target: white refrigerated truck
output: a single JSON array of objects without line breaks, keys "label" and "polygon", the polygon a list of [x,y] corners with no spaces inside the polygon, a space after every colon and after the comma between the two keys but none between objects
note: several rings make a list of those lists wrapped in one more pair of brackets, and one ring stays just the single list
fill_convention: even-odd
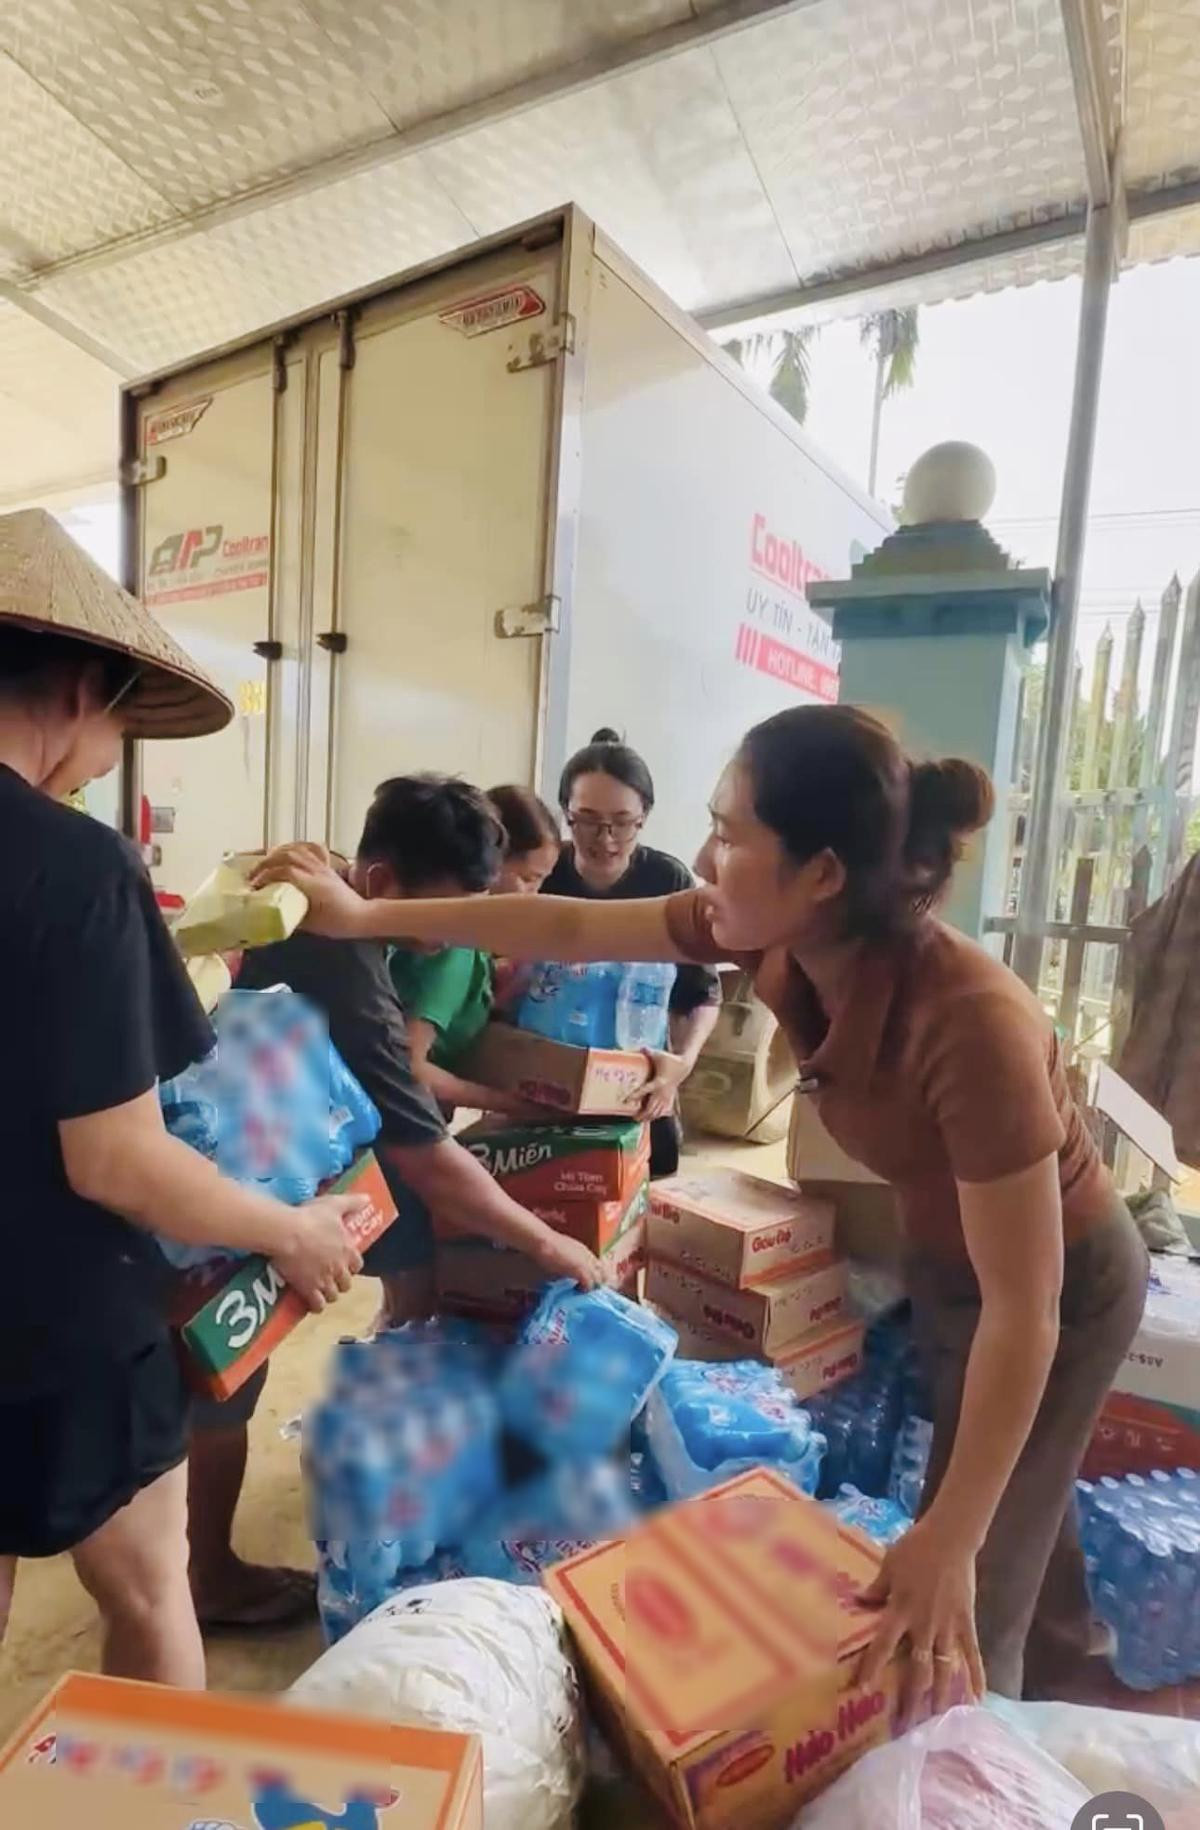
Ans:
[{"label": "white refrigerated truck", "polygon": [[226,732],[197,742],[146,744],[126,769],[126,818],[151,807],[158,888],[187,895],[221,853],[305,835],[352,848],[373,788],[388,775],[419,769],[457,772],[483,785],[522,780],[552,795],[563,758],[601,725],[615,725],[648,758],[660,790],[652,840],[689,858],[703,839],[710,786],[743,731],[758,718],[799,701],[837,696],[836,649],[804,596],[811,578],[842,573],[889,528],[887,514],[843,477],[781,411],[578,210],[567,208],[125,390],[121,409],[125,581],[228,690],[238,714]]}]

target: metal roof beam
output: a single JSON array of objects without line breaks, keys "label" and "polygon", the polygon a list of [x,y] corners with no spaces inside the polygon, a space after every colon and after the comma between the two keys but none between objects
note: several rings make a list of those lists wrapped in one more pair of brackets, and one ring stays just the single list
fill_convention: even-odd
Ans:
[{"label": "metal roof beam", "polygon": [[1086,233],[1087,211],[1081,206],[1052,219],[993,233],[984,232],[952,245],[807,282],[800,285],[693,314],[704,327],[712,332],[763,317],[772,316],[882,291],[911,280],[1035,248],[1078,239]]},{"label": "metal roof beam", "polygon": [[39,267],[20,282],[21,290],[32,290],[59,274],[95,270],[225,224],[281,202],[295,200],[350,177],[383,167],[414,153],[442,145],[475,130],[494,125],[681,54],[708,46],[758,24],[821,4],[821,0],[718,0],[700,13],[595,52],[368,143],[352,147],[325,160],[218,201],[194,214],[126,235]]},{"label": "metal roof beam", "polygon": [[1097,0],[1059,0],[1070,63],[1083,150],[1089,201],[1096,209],[1111,205],[1116,195],[1113,166],[1117,137],[1117,108],[1110,87],[1107,50],[1102,37],[1100,10]]},{"label": "metal roof beam", "polygon": [[6,280],[0,280],[0,302],[11,305],[113,371],[121,379],[130,380],[136,377],[137,367],[110,345],[99,341],[41,300],[31,296],[27,290]]}]

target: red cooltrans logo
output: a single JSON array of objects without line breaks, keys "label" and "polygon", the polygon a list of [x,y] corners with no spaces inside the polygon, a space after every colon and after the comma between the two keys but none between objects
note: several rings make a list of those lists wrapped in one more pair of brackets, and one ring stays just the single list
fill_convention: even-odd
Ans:
[{"label": "red cooltrans logo", "polygon": [[751,563],[755,571],[799,596],[805,597],[808,583],[825,579],[829,575],[808,557],[799,540],[772,531],[763,513],[756,513],[753,518],[751,540]]}]

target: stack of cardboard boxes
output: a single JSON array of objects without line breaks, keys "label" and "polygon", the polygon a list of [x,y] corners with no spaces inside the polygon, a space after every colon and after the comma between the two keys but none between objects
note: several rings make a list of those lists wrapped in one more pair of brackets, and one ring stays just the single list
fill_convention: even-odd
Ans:
[{"label": "stack of cardboard boxes", "polygon": [[[644,1255],[649,1159],[649,1129],[638,1121],[618,1120],[530,1126],[484,1121],[459,1134],[459,1141],[472,1152],[506,1192],[556,1230],[575,1239],[610,1263],[616,1288],[634,1296]],[[444,1311],[499,1322],[521,1319],[547,1281],[547,1273],[524,1254],[482,1239],[453,1236],[438,1240],[436,1266],[439,1300]]]},{"label": "stack of cardboard boxes", "polygon": [[757,1358],[775,1364],[802,1400],[860,1369],[864,1331],[849,1315],[846,1267],[834,1254],[834,1210],[830,1203],[732,1169],[708,1168],[657,1184],[651,1189],[647,1242],[646,1298],[680,1330],[680,1354],[707,1360]]}]

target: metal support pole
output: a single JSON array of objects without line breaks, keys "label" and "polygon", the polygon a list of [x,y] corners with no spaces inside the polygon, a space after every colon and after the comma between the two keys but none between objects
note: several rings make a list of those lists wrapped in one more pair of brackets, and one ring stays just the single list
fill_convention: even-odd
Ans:
[{"label": "metal support pole", "polygon": [[1082,560],[1085,547],[1101,377],[1110,293],[1114,277],[1118,212],[1112,205],[1090,210],[1087,229],[1073,397],[1060,517],[1053,597],[1054,610],[1021,881],[1013,967],[1035,992],[1038,986],[1058,848],[1059,820],[1073,676]]}]

